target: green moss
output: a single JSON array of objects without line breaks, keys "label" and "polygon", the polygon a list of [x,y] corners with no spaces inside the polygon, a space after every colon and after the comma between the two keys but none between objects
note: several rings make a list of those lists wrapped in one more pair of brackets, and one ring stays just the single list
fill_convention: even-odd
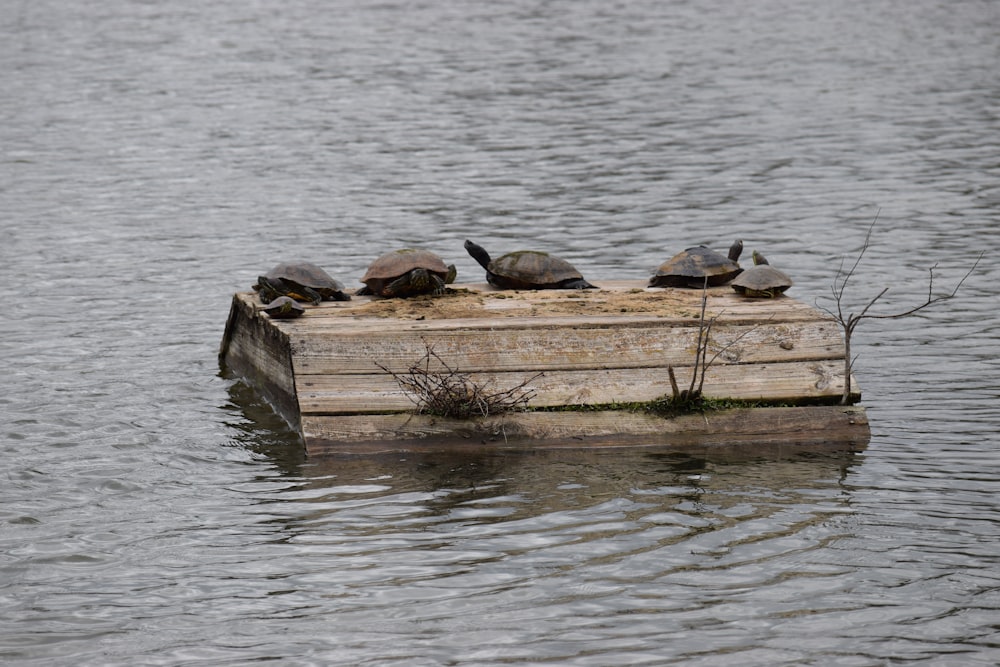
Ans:
[{"label": "green moss", "polygon": [[531,408],[527,411],[540,412],[583,412],[620,411],[652,414],[666,418],[670,418],[687,414],[736,409],[775,407],[790,407],[794,404],[786,402],[776,402],[700,397],[684,400],[676,400],[671,396],[665,395],[646,402],[617,402],[601,404],[574,405]]}]

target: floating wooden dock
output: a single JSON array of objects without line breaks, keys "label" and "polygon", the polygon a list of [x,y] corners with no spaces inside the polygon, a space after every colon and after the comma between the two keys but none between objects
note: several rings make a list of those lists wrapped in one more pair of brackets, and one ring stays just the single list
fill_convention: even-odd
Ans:
[{"label": "floating wooden dock", "polygon": [[[703,392],[707,398],[752,402],[761,405],[664,417],[634,407],[672,393],[667,367],[672,365],[682,389],[691,382],[701,317],[702,290],[675,288],[646,288],[641,281],[603,281],[592,291],[497,291],[485,284],[455,285],[448,295],[407,299],[373,299],[364,297],[312,306],[297,320],[273,320],[261,311],[259,298],[252,292],[235,294],[220,351],[222,366],[257,388],[300,435],[309,454],[400,449],[432,445],[535,447],[580,447],[649,444],[828,443],[863,448],[871,436],[863,407],[838,405],[843,390],[844,346],[839,327],[823,313],[792,298],[745,299],[728,287],[710,288],[707,293],[706,319],[713,318],[708,357],[718,355],[706,371]],[[454,419],[419,413],[415,399],[396,379],[424,360],[467,375],[479,386],[504,389],[522,386],[532,393],[526,409],[494,416]]]}]

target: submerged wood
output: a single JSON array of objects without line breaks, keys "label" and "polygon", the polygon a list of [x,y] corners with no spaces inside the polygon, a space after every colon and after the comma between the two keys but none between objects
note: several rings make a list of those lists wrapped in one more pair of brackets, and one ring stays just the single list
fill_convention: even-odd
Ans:
[{"label": "submerged wood", "polygon": [[362,449],[368,452],[463,446],[483,446],[512,449],[635,446],[721,447],[783,443],[790,446],[826,446],[836,449],[860,450],[866,446],[870,435],[866,413],[860,406],[827,406],[744,408],[692,413],[667,419],[653,414],[623,410],[568,412],[523,412],[488,418],[457,420],[402,413],[331,418],[315,415],[304,416],[303,428],[310,455],[346,453]]},{"label": "submerged wood", "polygon": [[[809,407],[707,412],[669,419],[637,411],[634,406],[672,393],[667,367],[673,366],[682,385],[693,371],[701,312],[701,290],[645,287],[641,281],[598,281],[599,291],[498,291],[485,284],[456,285],[444,296],[409,299],[355,299],[306,307],[306,315],[294,320],[272,320],[263,313],[255,293],[235,294],[220,353],[222,364],[255,386],[302,437],[310,454],[367,443],[414,443],[450,439],[479,444],[500,439],[544,446],[598,444],[721,436],[730,440],[760,431],[774,439],[827,439],[867,441],[868,428],[863,409],[835,407],[844,389],[844,344],[838,326],[826,314],[793,299],[747,300],[725,287],[708,289],[706,317],[714,317],[708,355],[722,351],[705,373],[705,397]],[[415,413],[414,401],[391,375],[404,372],[431,350],[452,369],[460,369],[476,382],[504,389],[526,382],[533,394],[528,410],[479,420],[448,420]]]}]

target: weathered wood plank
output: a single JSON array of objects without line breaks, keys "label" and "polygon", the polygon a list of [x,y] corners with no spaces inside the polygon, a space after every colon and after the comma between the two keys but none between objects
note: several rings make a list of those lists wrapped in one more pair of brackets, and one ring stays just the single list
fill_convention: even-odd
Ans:
[{"label": "weathered wood plank", "polygon": [[[584,326],[498,330],[484,329],[410,331],[395,329],[359,334],[347,330],[319,335],[292,335],[296,375],[369,373],[381,366],[400,372],[423,360],[430,348],[451,368],[465,372],[496,370],[537,370],[648,367],[690,364],[694,357],[698,335],[698,326],[665,326],[661,322],[658,326],[606,327]],[[843,355],[843,345],[837,328],[826,320],[796,324],[766,324],[734,326],[716,324],[711,331],[710,354],[721,353],[720,359],[728,362],[762,363],[833,359]]]},{"label": "weathered wood plank", "polygon": [[[662,368],[548,371],[536,378],[533,371],[489,372],[470,374],[472,381],[498,392],[509,389],[531,380],[526,386],[536,393],[528,407],[547,407],[573,405],[598,405],[651,401],[672,391],[666,369]],[[747,365],[718,365],[708,368],[703,393],[708,397],[788,403],[831,400],[839,398],[843,390],[843,364],[835,361],[817,361]],[[370,374],[298,376],[298,403],[303,413],[321,414],[381,413],[414,410],[414,403],[390,374]],[[679,383],[686,387],[690,382],[691,366],[675,368]]]},{"label": "weathered wood plank", "polygon": [[803,407],[726,410],[686,415],[667,419],[643,413],[615,411],[559,413],[513,413],[502,417],[470,420],[449,420],[422,415],[400,414],[369,416],[303,416],[303,429],[311,455],[353,451],[383,444],[388,450],[399,451],[407,446],[442,447],[464,442],[466,446],[529,447],[543,441],[546,447],[573,447],[654,445],[701,446],[783,442],[789,444],[842,443],[865,447],[871,434],[863,408],[834,406]]},{"label": "weathered wood plank", "polygon": [[[648,322],[689,325],[698,321],[701,312],[697,306],[677,309],[668,302],[659,306],[649,301],[649,312],[637,310],[580,312],[583,308],[600,304],[600,302],[575,302],[560,305],[573,308],[568,312],[559,314],[555,304],[540,303],[534,308],[525,308],[523,301],[500,309],[477,307],[474,302],[449,303],[449,306],[468,306],[467,317],[435,318],[433,301],[422,302],[426,310],[399,307],[406,312],[398,316],[388,315],[387,301],[359,300],[352,307],[329,303],[308,307],[312,327],[319,331],[330,329],[339,330],[350,320],[349,326],[358,330],[377,330],[386,326],[400,326],[416,330],[481,327],[509,328],[591,325],[626,326]],[[788,299],[781,299],[782,306],[770,309],[758,304],[740,303],[737,296],[710,300],[705,319],[716,317],[729,323],[796,322],[820,319],[818,312]],[[305,324],[307,320],[285,320],[278,324],[292,330]],[[366,305],[383,309],[382,313],[365,311]]]},{"label": "weathered wood plank", "polygon": [[[370,297],[356,297],[346,302],[329,302],[307,307],[308,318],[279,322],[275,325],[290,331],[306,328],[320,332],[330,328],[352,327],[359,331],[411,325],[414,329],[484,326],[483,319],[492,320],[487,326],[508,327],[595,324],[626,326],[633,321],[667,322],[683,324],[698,320],[700,314],[701,290],[644,287],[643,281],[614,281],[600,284],[603,289],[596,291],[510,291],[496,290],[484,284],[455,285],[458,293],[445,296],[410,299],[374,299]],[[708,293],[706,316],[733,323],[776,322],[793,322],[826,318],[823,313],[803,303],[784,296],[773,299],[745,299],[727,287],[711,288]],[[253,292],[239,295],[259,308],[259,301]],[[524,318],[524,323],[510,323],[505,320]]]},{"label": "weathered wood plank", "polygon": [[220,364],[225,373],[243,378],[260,391],[293,428],[299,429],[299,408],[292,366],[291,349],[287,335],[272,325],[269,319],[258,311],[256,307],[237,297],[233,301],[226,329],[219,353]]}]

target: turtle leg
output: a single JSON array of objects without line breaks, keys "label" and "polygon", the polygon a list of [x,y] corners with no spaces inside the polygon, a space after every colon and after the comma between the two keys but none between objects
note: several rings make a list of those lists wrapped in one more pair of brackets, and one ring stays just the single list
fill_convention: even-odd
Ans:
[{"label": "turtle leg", "polygon": [[323,296],[317,291],[311,288],[307,287],[303,287],[303,291],[305,295],[311,301],[313,305],[319,305],[323,300]]},{"label": "turtle leg", "polygon": [[294,299],[301,302],[310,302],[314,305],[318,305],[322,300],[322,296],[315,290],[306,286],[290,283],[284,280],[280,280],[281,289],[279,293],[289,296]]},{"label": "turtle leg", "polygon": [[454,278],[453,274],[455,267],[451,266],[452,271],[448,275],[453,279],[450,281],[447,278],[443,280],[438,276],[433,274],[430,275],[430,282],[432,286],[431,294],[438,295],[446,293],[446,284],[447,282],[453,282]]},{"label": "turtle leg", "polygon": [[420,293],[419,285],[414,284],[411,280],[409,273],[386,284],[380,293],[384,297],[394,297],[403,298]]},{"label": "turtle leg", "polygon": [[266,280],[260,280],[257,285],[254,286],[257,290],[262,304],[267,304],[272,302],[282,295]]},{"label": "turtle leg", "polygon": [[437,278],[425,270],[420,268],[415,269],[392,281],[386,285],[382,292],[382,296],[403,298],[431,292],[433,288],[432,277]]}]

